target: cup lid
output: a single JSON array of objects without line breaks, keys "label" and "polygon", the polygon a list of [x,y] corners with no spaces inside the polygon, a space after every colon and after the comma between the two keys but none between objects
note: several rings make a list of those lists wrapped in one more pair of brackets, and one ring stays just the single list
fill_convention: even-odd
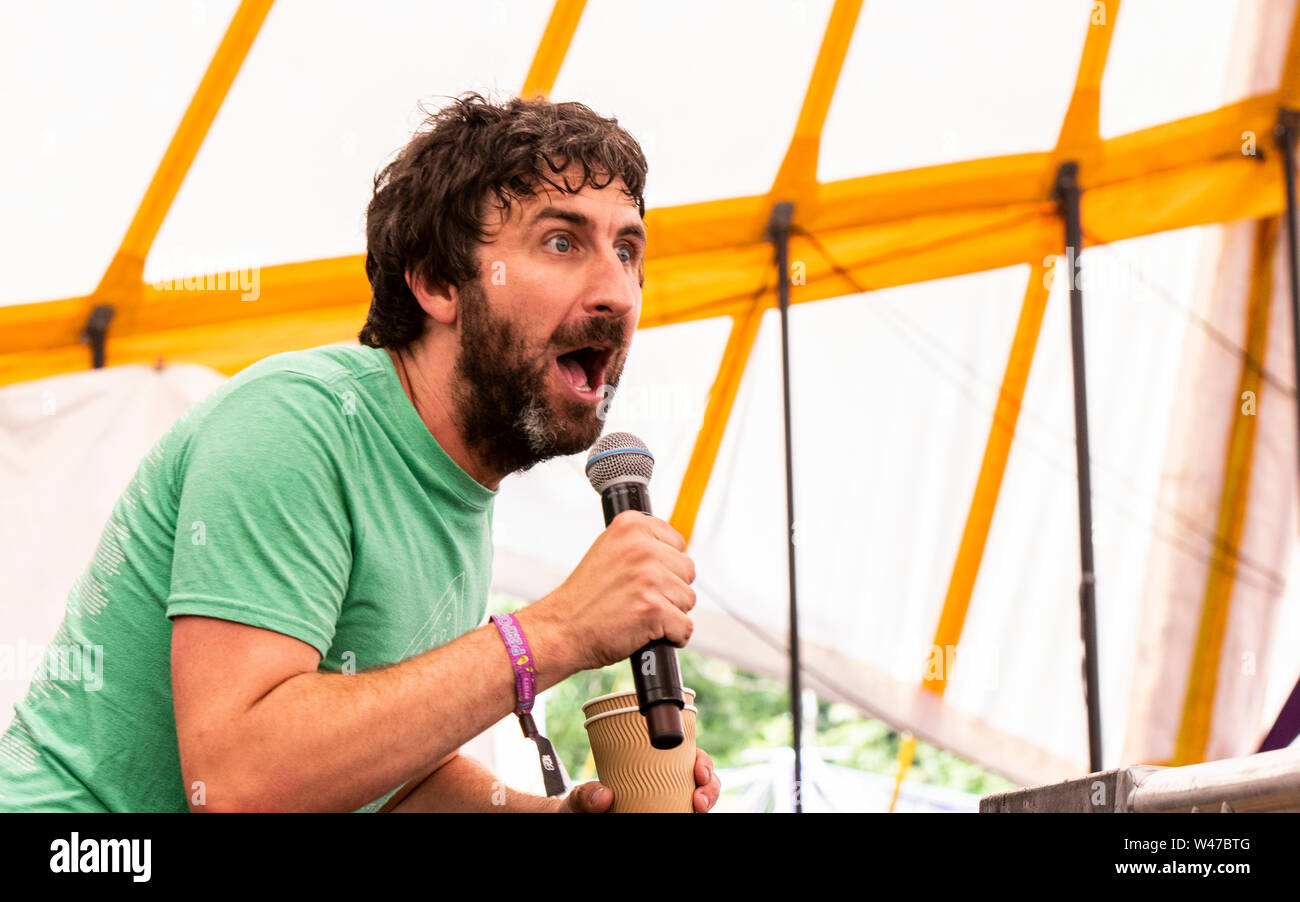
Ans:
[{"label": "cup lid", "polygon": [[[626,691],[610,693],[591,699],[582,705],[583,710],[596,703],[624,696],[636,696],[636,690],[624,690]],[[692,697],[696,694],[694,690],[687,687],[683,687],[683,693],[689,692]]]},{"label": "cup lid", "polygon": [[[632,713],[639,713],[639,707],[627,707],[599,713],[588,718],[584,722],[583,726],[586,728],[592,723],[600,719],[617,715]],[[684,709],[693,712],[698,716],[698,709],[692,705],[686,705]]]}]

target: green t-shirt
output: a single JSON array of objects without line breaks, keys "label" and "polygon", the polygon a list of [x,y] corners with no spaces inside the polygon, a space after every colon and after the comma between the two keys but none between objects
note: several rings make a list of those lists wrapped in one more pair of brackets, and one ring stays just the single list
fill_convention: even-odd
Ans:
[{"label": "green t-shirt", "polygon": [[[330,346],[272,356],[249,367],[187,411],[147,455],[114,508],[91,563],[71,588],[64,617],[0,745],[0,811],[186,811],[189,791],[182,783],[169,666],[172,616],[191,614],[236,621],[295,637],[319,650],[322,671],[356,672],[401,661],[456,638],[483,622],[492,566],[492,510],[496,494],[470,477],[440,447],[409,401],[384,349]],[[360,810],[378,810],[391,792]]]}]

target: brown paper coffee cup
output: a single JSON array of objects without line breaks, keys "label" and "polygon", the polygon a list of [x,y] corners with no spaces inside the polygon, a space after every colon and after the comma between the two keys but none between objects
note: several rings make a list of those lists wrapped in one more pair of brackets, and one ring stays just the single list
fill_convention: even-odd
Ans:
[{"label": "brown paper coffee cup", "polygon": [[585,723],[596,764],[599,781],[613,791],[612,812],[665,812],[688,813],[694,811],[693,794],[697,788],[694,777],[696,754],[695,727],[696,709],[689,704],[682,712],[684,740],[676,749],[658,750],[651,745],[645,719],[635,706],[602,711],[588,717]]}]

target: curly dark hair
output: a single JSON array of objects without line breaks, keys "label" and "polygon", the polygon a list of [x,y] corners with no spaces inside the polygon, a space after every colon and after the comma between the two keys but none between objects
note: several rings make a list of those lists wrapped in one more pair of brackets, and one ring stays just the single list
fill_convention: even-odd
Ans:
[{"label": "curly dark hair", "polygon": [[[496,103],[469,91],[428,117],[409,143],[374,178],[374,194],[367,208],[365,269],[372,288],[371,310],[357,340],[363,345],[401,350],[423,335],[427,318],[405,280],[409,268],[431,285],[461,285],[478,278],[477,249],[489,235],[486,220],[489,201],[503,212],[516,200],[534,193],[543,182],[564,193],[577,193],[589,184],[599,190],[619,178],[644,219],[644,188],[647,164],[639,143],[612,118],[604,118],[577,102],[553,103],[541,97]],[[574,164],[582,165],[582,182],[571,185],[564,174]]]}]

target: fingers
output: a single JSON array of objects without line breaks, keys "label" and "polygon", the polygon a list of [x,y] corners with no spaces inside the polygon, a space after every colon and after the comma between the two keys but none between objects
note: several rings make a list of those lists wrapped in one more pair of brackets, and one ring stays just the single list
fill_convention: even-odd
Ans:
[{"label": "fingers", "polygon": [[695,606],[697,597],[694,589],[679,578],[670,575],[665,579],[660,587],[662,594],[678,609],[684,613],[689,611]]},{"label": "fingers", "polygon": [[695,606],[697,599],[695,590],[671,573],[663,573],[646,587],[650,615],[654,618],[654,627],[657,635],[661,635],[678,647],[684,647],[693,632],[693,623],[687,614]]},{"label": "fingers", "polygon": [[612,804],[612,792],[597,781],[592,781],[575,787],[570,793],[567,799],[567,810],[573,813],[606,813]]},{"label": "fingers", "polygon": [[696,813],[708,813],[716,804],[720,795],[720,782],[715,774],[709,786],[697,790],[693,798],[693,802]]},{"label": "fingers", "polygon": [[716,804],[720,795],[720,780],[714,770],[712,759],[703,750],[697,749],[694,777],[698,788],[693,795],[693,802],[696,813],[704,813],[710,811]]},{"label": "fingers", "polygon": [[[691,799],[696,813],[707,813],[715,806],[720,795],[720,781],[713,769],[712,759],[701,750],[697,750],[695,777],[698,788]],[[576,786],[566,799],[565,811],[573,813],[607,813],[612,804],[612,791],[598,782],[594,781]]]},{"label": "fingers", "polygon": [[663,638],[675,647],[679,649],[685,648],[693,633],[693,622],[683,613],[675,611],[665,616],[670,618],[663,626]]},{"label": "fingers", "polygon": [[611,527],[617,524],[628,529],[643,529],[659,541],[680,552],[685,552],[686,544],[683,536],[667,522],[657,517],[638,511],[623,511],[610,523]]},{"label": "fingers", "polygon": [[[655,589],[665,597],[682,612],[689,612],[696,604],[696,592],[691,586],[696,576],[695,564],[692,559],[676,547],[684,547],[684,542],[678,532],[666,523],[652,518],[643,518],[648,522],[653,523],[652,530],[665,531],[653,545],[645,550],[652,556],[651,572],[655,574]],[[663,540],[663,534],[675,541],[669,542]]]},{"label": "fingers", "polygon": [[679,552],[685,553],[686,549],[686,544],[683,536],[669,523],[661,519],[652,516],[646,518],[646,522],[649,524],[652,534],[660,541]]},{"label": "fingers", "polygon": [[693,560],[684,553],[660,546],[661,550],[656,556],[663,566],[683,583],[688,585],[694,582],[695,576],[695,566]]},{"label": "fingers", "polygon": [[616,517],[611,524],[610,529],[617,525],[620,529],[648,536],[653,539],[653,543],[638,550],[649,555],[688,586],[695,578],[695,564],[685,552],[685,540],[677,530],[663,520],[634,511],[625,511]]},{"label": "fingers", "polygon": [[713,762],[710,756],[701,749],[696,749],[696,759],[694,775],[697,786],[703,786],[707,784],[713,775]]},{"label": "fingers", "polygon": [[643,624],[653,630],[653,636],[664,638],[678,648],[685,647],[693,631],[693,624],[685,614],[696,606],[697,596],[691,585],[696,576],[695,564],[685,552],[685,538],[666,521],[637,511],[625,511],[612,520],[603,537],[608,536],[617,557],[628,566],[640,604],[638,610]]}]

